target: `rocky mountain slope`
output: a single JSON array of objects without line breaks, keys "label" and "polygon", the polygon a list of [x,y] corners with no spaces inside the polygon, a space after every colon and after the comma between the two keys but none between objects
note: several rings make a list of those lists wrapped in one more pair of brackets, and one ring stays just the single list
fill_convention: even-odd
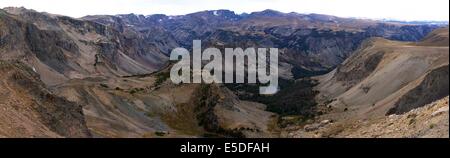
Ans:
[{"label": "rocky mountain slope", "polygon": [[[334,71],[318,79],[321,84],[316,87],[321,93],[318,97],[323,100],[329,101],[329,106],[346,108],[351,111],[363,106],[370,107],[371,111],[377,111],[383,113],[403,113],[417,107],[431,102],[448,95],[448,43],[443,45],[433,44],[431,45],[427,44],[428,39],[442,37],[428,37],[423,42],[415,43],[409,43],[390,41],[378,38],[372,39],[363,44],[357,52]],[[439,32],[445,30],[448,34],[448,28],[444,28],[430,34],[439,36]]]},{"label": "rocky mountain slope", "polygon": [[161,50],[151,43],[147,42],[137,36],[126,36],[114,29],[97,23],[79,20],[68,17],[37,12],[21,8],[6,8],[0,11],[0,37],[1,41],[0,46],[0,56],[2,60],[19,60],[33,67],[42,76],[42,80],[47,84],[52,85],[62,83],[71,79],[88,77],[93,76],[120,76],[149,73],[159,69],[165,64],[167,57],[161,53]]},{"label": "rocky mountain slope", "polygon": [[[449,95],[449,86],[448,82],[449,70],[449,45],[440,41],[448,41],[448,27],[435,30],[421,42],[416,43],[391,41],[379,38],[374,38],[367,41],[352,56],[330,73],[316,78],[319,83],[315,88],[319,91],[317,99],[324,114],[316,118],[317,121],[323,120],[326,124],[314,123],[299,131],[315,132],[317,136],[334,137],[361,137],[361,133],[353,135],[349,130],[358,127],[360,132],[376,126],[382,131],[382,126],[389,126],[381,123],[390,123],[400,126],[406,115],[423,115],[446,105],[430,106],[417,112],[409,112],[412,110],[424,106]],[[427,129],[418,129],[413,126],[408,126],[396,132],[410,133],[421,132]],[[447,125],[446,131],[441,130],[434,134],[445,136],[444,132],[448,133],[448,117],[438,117],[437,120]],[[414,136],[413,134],[407,135],[391,135],[390,132],[381,133],[376,137],[391,137]],[[371,121],[378,120],[387,120],[387,116],[396,118],[400,122],[390,121]],[[448,97],[446,101],[439,101],[448,106]],[[335,123],[328,125],[331,119]],[[326,128],[318,128],[326,125]],[[418,135],[417,137],[429,135]]]},{"label": "rocky mountain slope", "polygon": [[[320,119],[373,118],[382,118],[387,114],[401,114],[428,103],[448,94],[448,82],[443,82],[448,76],[448,43],[442,42],[448,39],[448,31],[440,29],[426,36],[430,32],[439,26],[431,25],[415,25],[367,20],[342,18],[332,16],[313,14],[282,13],[271,10],[240,15],[227,10],[207,11],[180,16],[152,15],[147,16],[130,14],[113,16],[105,15],[88,16],[78,19],[20,8],[5,8],[0,11],[0,53],[1,71],[8,75],[1,76],[0,103],[1,107],[0,136],[5,137],[220,137],[278,137],[285,132],[280,127],[280,114],[309,114],[323,109]],[[167,61],[170,51],[179,46],[191,48],[193,38],[203,40],[203,46],[230,47],[276,47],[280,49],[280,69],[284,90],[280,94],[255,100],[241,100],[240,91],[225,85],[184,84],[176,85],[170,82],[168,70],[172,66]],[[325,73],[337,66],[337,70],[316,79],[321,83],[313,89],[303,77]],[[399,42],[376,38],[363,42],[372,36],[411,42]],[[316,100],[324,106],[315,107],[316,89],[319,93]],[[317,115],[308,116],[300,119],[308,119]],[[422,42],[414,42],[426,37]],[[298,82],[291,79],[301,78]]]},{"label": "rocky mountain slope", "polygon": [[82,112],[82,106],[73,102],[68,101],[56,95],[47,89],[40,79],[38,74],[22,63],[18,62],[8,62],[0,61],[0,90],[0,137],[90,137],[91,135],[86,125],[84,116]]},{"label": "rocky mountain slope", "polygon": [[358,19],[341,18],[333,16],[314,14],[283,13],[272,10],[268,10],[246,14],[237,14],[228,10],[217,10],[213,11],[206,11],[177,16],[157,15],[147,15],[149,16],[131,14],[112,16],[87,16],[81,19],[98,22],[113,27],[127,34],[137,34],[143,36],[146,40],[158,43],[158,48],[164,48],[166,54],[175,46],[181,46],[187,48],[192,48],[192,40],[197,39],[203,40],[204,47],[214,46],[220,48],[229,47],[233,48],[238,47],[246,48],[253,47],[280,48],[280,64],[283,71],[282,77],[287,79],[298,78],[323,73],[333,68],[342,62],[356,50],[362,41],[370,37],[383,37],[389,39],[407,41],[417,41],[421,39],[436,27],[431,25],[408,25],[397,23]]},{"label": "rocky mountain slope", "polygon": [[82,80],[73,80],[65,84],[53,87],[54,91],[71,101],[86,105],[84,111],[89,129],[97,137],[218,137],[275,137],[277,133],[268,127],[275,121],[276,115],[265,111],[265,105],[253,102],[241,101],[231,92],[219,85],[182,84],[178,85],[173,85],[167,75],[167,68],[163,71],[149,75],[118,78],[94,78]]},{"label": "rocky mountain slope", "polygon": [[449,97],[447,97],[400,115],[389,115],[388,117],[370,122],[361,123],[359,126],[355,126],[347,129],[340,133],[340,136],[345,137],[363,137],[372,138],[376,137],[399,138],[449,138]]},{"label": "rocky mountain slope", "polygon": [[448,96],[434,102],[400,115],[390,115],[386,117],[368,120],[360,120],[356,121],[351,124],[344,125],[327,120],[324,120],[320,123],[305,126],[305,129],[290,129],[291,131],[285,134],[286,137],[301,138],[331,137],[354,138],[449,138],[449,107]]}]

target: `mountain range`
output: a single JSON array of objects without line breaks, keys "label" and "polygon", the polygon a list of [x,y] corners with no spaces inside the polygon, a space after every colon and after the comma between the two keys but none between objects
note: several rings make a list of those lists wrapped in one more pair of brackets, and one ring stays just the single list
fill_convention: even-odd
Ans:
[{"label": "mountain range", "polygon": [[[359,121],[369,124],[392,115],[404,115],[416,109],[448,96],[448,26],[432,23],[409,23],[347,18],[316,14],[283,13],[271,10],[240,15],[228,10],[204,11],[180,16],[154,15],[95,15],[77,18],[38,12],[29,9],[8,7],[0,10],[0,71],[3,75],[0,84],[0,106],[0,137],[348,137],[357,136],[358,130],[364,130],[353,123]],[[195,84],[172,84],[169,79],[169,70],[172,65],[168,60],[172,49],[179,47],[192,48],[192,40],[203,40],[203,48],[212,47],[222,48],[251,47],[280,48],[279,74],[282,82],[280,92],[273,96],[260,96],[254,92],[254,85]],[[434,115],[440,119],[433,133],[448,132],[448,118]]]}]

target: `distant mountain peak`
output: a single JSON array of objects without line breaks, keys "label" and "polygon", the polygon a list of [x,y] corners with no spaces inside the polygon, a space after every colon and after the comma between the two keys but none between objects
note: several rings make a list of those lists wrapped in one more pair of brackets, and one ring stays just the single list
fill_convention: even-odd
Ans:
[{"label": "distant mountain peak", "polygon": [[278,16],[283,15],[286,13],[282,13],[282,12],[270,9],[268,9],[258,12],[252,12],[251,15],[255,15],[268,16]]}]

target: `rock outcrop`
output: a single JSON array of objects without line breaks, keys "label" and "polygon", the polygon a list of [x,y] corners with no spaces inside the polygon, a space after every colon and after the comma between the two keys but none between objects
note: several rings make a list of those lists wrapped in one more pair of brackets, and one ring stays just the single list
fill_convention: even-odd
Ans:
[{"label": "rock outcrop", "polygon": [[[149,42],[137,35],[124,34],[113,28],[94,22],[75,19],[69,17],[36,12],[22,8],[6,8],[0,11],[0,25],[1,29],[0,36],[1,41],[0,46],[0,57],[4,60],[19,60],[35,68],[38,73],[42,74],[42,80],[49,85],[55,85],[71,79],[80,78],[85,78],[95,76],[122,76],[151,73],[162,68],[167,60],[167,56],[153,43]],[[102,59],[103,64],[97,64],[99,59]]]},{"label": "rock outcrop", "polygon": [[28,67],[22,63],[18,62],[8,62],[0,61],[0,90],[0,137],[90,137],[91,135],[87,127],[81,105],[69,101],[56,95],[47,89],[33,69]]}]

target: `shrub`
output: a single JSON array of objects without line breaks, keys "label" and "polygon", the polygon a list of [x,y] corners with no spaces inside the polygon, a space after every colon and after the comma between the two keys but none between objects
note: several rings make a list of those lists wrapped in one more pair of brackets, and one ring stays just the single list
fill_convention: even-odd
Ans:
[{"label": "shrub", "polygon": [[432,129],[437,125],[434,124],[430,124],[430,129]]},{"label": "shrub", "polygon": [[166,135],[166,133],[165,132],[157,131],[155,133],[156,136],[160,136],[161,137]]},{"label": "shrub", "polygon": [[143,88],[134,88],[129,91],[130,94],[134,94],[138,92],[146,90]]},{"label": "shrub", "polygon": [[100,86],[104,88],[108,88],[110,87],[106,84],[101,83]]},{"label": "shrub", "polygon": [[164,82],[170,77],[170,73],[168,72],[160,72],[162,73],[158,73],[156,76],[156,80],[154,84],[155,87],[160,85]]}]

